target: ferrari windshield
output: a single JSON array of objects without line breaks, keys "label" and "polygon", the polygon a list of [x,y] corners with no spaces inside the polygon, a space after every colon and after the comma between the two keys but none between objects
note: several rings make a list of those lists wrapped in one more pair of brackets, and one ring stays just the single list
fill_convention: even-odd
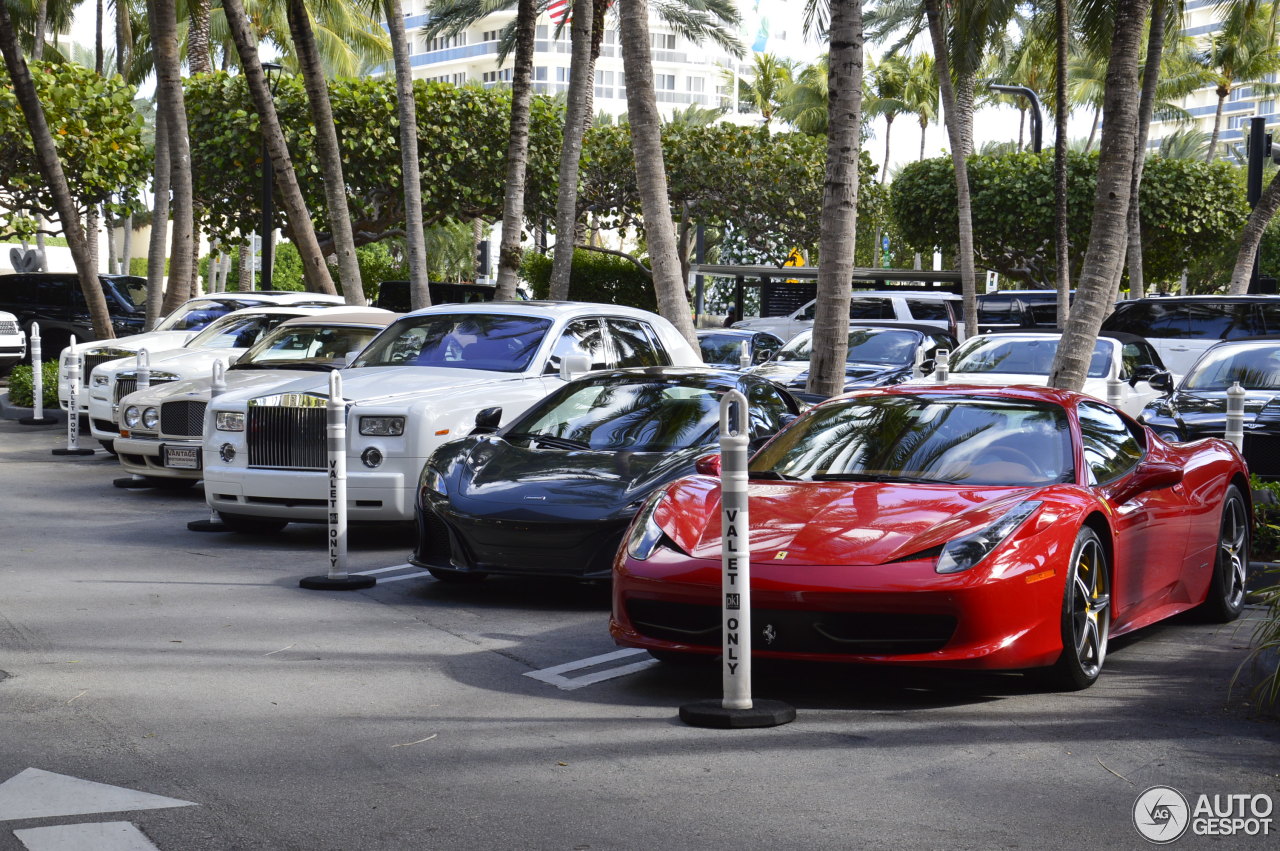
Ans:
[{"label": "ferrari windshield", "polygon": [[1272,344],[1252,346],[1229,346],[1207,352],[1196,364],[1184,380],[1181,389],[1196,391],[1224,391],[1237,381],[1244,390],[1280,390],[1280,345]]},{"label": "ferrari windshield", "polygon": [[[862,328],[849,331],[847,363],[867,363],[891,365],[908,365],[912,363],[915,351],[921,340],[919,333],[904,330],[873,328]],[[804,331],[790,341],[779,353],[776,359],[780,361],[809,361],[812,353],[812,331]]]},{"label": "ferrari windshield", "polygon": [[[569,448],[665,452],[702,444],[712,440],[719,421],[719,396],[725,388],[722,384],[684,380],[680,381],[656,381],[638,383],[604,383],[567,389],[550,397],[511,426],[506,439]],[[538,441],[540,437],[561,439],[557,441]]]},{"label": "ferrari windshield", "polygon": [[340,368],[345,365],[348,354],[360,352],[382,328],[348,327],[325,325],[286,325],[278,327],[247,351],[235,364],[234,369],[263,369],[280,368],[303,369],[327,369]]},{"label": "ferrari windshield", "polygon": [[[950,373],[993,373],[1048,376],[1059,342],[1057,337],[1032,339],[1011,337],[994,336],[972,338],[957,349],[950,362]],[[1114,354],[1115,341],[1108,338],[1098,338],[1087,375],[1092,378],[1107,378]]]},{"label": "ferrari windshield", "polygon": [[407,366],[428,366],[519,373],[527,368],[551,325],[551,320],[545,318],[505,314],[460,313],[413,315],[403,318],[386,329],[354,363],[352,367]]},{"label": "ferrari windshield", "polygon": [[1071,440],[1066,413],[1060,406],[1015,400],[969,397],[890,395],[850,399],[818,406],[788,428],[752,459],[749,469],[754,478],[871,481],[898,481],[1001,486],[1034,486],[1073,480]]}]

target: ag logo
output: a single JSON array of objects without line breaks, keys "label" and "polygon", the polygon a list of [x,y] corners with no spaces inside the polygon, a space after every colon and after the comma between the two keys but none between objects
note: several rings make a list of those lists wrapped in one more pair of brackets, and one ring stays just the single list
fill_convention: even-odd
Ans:
[{"label": "ag logo", "polygon": [[1158,844],[1167,844],[1179,839],[1187,830],[1189,823],[1189,808],[1186,798],[1175,789],[1165,786],[1154,786],[1143,792],[1135,802],[1133,810],[1133,822],[1139,833],[1148,841]]}]

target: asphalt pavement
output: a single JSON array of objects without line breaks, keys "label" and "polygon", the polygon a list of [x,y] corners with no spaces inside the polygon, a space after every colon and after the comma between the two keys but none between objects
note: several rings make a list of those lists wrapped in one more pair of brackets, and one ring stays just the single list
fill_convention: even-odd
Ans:
[{"label": "asphalt pavement", "polygon": [[[607,586],[500,578],[473,587],[447,586],[406,565],[412,532],[391,526],[352,529],[351,569],[380,579],[366,592],[328,592],[299,589],[298,579],[326,570],[325,532],[321,527],[293,526],[273,536],[195,533],[185,523],[207,516],[201,492],[114,489],[120,468],[102,449],[86,459],[54,456],[64,432],[0,421],[0,851],[161,851],[431,849],[843,849],[1148,848],[1135,826],[1135,802],[1149,787],[1170,786],[1194,809],[1202,794],[1227,806],[1280,802],[1280,723],[1258,716],[1243,689],[1230,690],[1259,610],[1226,627],[1184,616],[1114,642],[1100,683],[1082,693],[1042,693],[1022,676],[757,664],[754,693],[795,705],[796,721],[771,729],[732,731],[687,727],[677,719],[680,705],[719,695],[718,668],[672,668],[617,649],[607,634]],[[1182,836],[1173,848],[1277,849],[1280,812],[1272,812],[1264,835]]]}]

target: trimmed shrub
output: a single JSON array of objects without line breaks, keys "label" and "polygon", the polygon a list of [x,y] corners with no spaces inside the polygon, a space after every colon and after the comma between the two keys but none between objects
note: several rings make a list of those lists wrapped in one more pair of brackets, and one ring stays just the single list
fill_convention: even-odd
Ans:
[{"label": "trimmed shrub", "polygon": [[[9,399],[11,404],[18,407],[34,407],[32,365],[22,364],[13,367],[9,376]],[[47,409],[56,409],[58,405],[57,389],[58,365],[56,359],[42,363],[42,388],[43,406]]]},{"label": "trimmed shrub", "polygon": [[[574,253],[569,295],[571,300],[631,306],[651,311],[657,311],[656,296],[651,278],[627,259],[598,252],[578,249]],[[549,282],[552,266],[552,256],[530,251],[526,253],[520,274],[528,281],[536,298],[546,298],[549,293]]]}]

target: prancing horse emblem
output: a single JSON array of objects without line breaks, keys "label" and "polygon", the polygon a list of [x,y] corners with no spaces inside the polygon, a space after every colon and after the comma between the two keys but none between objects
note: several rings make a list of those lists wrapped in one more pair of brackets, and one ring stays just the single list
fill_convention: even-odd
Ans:
[{"label": "prancing horse emblem", "polygon": [[777,634],[772,624],[767,624],[762,633],[763,636],[767,644],[772,644],[776,638]]}]

